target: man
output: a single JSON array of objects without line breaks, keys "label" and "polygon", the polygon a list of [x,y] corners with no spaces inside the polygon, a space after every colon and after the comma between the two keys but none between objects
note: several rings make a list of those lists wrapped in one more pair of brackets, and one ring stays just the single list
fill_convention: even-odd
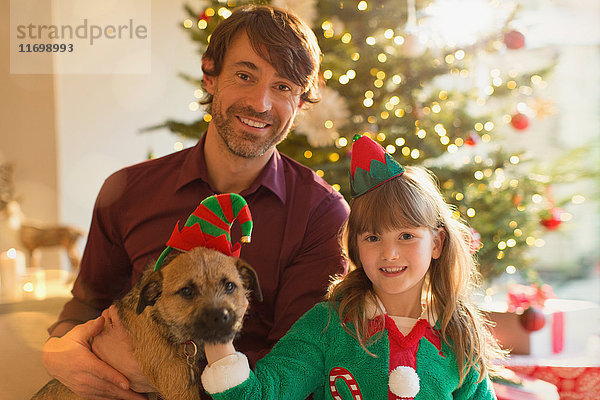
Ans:
[{"label": "man", "polygon": [[[266,353],[300,316],[322,298],[331,275],[343,271],[343,263],[337,241],[337,231],[347,217],[348,207],[342,197],[309,169],[278,153],[275,146],[287,136],[297,111],[306,103],[318,101],[318,70],[320,53],[314,34],[306,25],[287,12],[266,6],[249,6],[238,9],[215,29],[203,60],[204,82],[212,117],[207,132],[195,147],[158,159],[125,168],[108,178],[98,196],[80,272],[73,289],[73,299],[66,304],[57,323],[49,329],[51,336],[43,350],[44,363],[48,371],[82,397],[92,399],[143,399],[136,391],[150,390],[131,355],[131,342],[112,308],[102,311],[133,285],[147,265],[157,258],[177,221],[184,220],[203,198],[216,193],[238,192],[247,200],[255,222],[251,245],[244,246],[241,256],[257,270],[264,297],[264,302],[252,304],[241,335],[236,344],[254,362]],[[234,225],[232,240],[240,237],[239,227]],[[106,320],[107,329],[98,336]]]}]

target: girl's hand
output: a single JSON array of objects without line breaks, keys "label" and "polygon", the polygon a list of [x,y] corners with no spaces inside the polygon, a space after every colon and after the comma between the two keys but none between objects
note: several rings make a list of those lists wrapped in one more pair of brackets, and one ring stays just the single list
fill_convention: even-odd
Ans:
[{"label": "girl's hand", "polygon": [[204,348],[207,361],[209,366],[215,362],[229,355],[236,354],[236,350],[233,345],[232,341],[225,343],[205,343]]}]

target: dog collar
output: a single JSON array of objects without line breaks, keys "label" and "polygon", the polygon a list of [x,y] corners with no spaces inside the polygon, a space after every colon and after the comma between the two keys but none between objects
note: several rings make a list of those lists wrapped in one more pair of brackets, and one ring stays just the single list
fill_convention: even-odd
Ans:
[{"label": "dog collar", "polygon": [[183,353],[186,358],[186,362],[189,368],[189,385],[193,386],[197,384],[197,379],[196,374],[194,370],[195,364],[195,358],[198,352],[198,348],[195,342],[190,340],[183,343]]}]

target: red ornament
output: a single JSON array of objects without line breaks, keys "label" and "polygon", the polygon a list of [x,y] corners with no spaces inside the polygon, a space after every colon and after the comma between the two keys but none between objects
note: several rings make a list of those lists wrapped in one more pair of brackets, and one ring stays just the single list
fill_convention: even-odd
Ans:
[{"label": "red ornament", "polygon": [[516,192],[518,193],[514,193],[512,197],[512,202],[514,206],[519,206],[522,202],[524,198],[523,193],[521,192]]},{"label": "red ornament", "polygon": [[536,308],[528,307],[519,317],[519,321],[525,330],[532,332],[538,331],[544,327],[546,320],[544,315],[542,311]]},{"label": "red ornament", "polygon": [[469,145],[470,146],[474,146],[479,143],[481,139],[479,135],[473,132],[470,132],[465,140],[465,144]]},{"label": "red ornament", "polygon": [[537,284],[524,285],[520,284],[511,284],[508,288],[507,292],[508,298],[508,312],[522,312],[522,311],[532,307],[538,309],[543,308],[546,300],[552,298],[556,298],[551,287],[545,283],[541,287]]},{"label": "red ornament", "polygon": [[528,128],[529,124],[529,119],[526,115],[521,113],[516,113],[518,114],[514,114],[511,118],[511,124],[515,129],[520,130],[524,130]]},{"label": "red ornament", "polygon": [[554,207],[541,213],[540,223],[549,230],[556,230],[562,223],[561,214],[562,216],[562,209]]},{"label": "red ornament", "polygon": [[504,35],[504,42],[507,48],[514,50],[519,49],[523,47],[525,43],[525,39],[524,35],[520,32],[515,30],[512,30]]},{"label": "red ornament", "polygon": [[202,20],[206,21],[207,23],[210,22],[210,21],[212,17],[207,15],[205,10],[203,13],[198,15],[197,18],[199,21]]}]

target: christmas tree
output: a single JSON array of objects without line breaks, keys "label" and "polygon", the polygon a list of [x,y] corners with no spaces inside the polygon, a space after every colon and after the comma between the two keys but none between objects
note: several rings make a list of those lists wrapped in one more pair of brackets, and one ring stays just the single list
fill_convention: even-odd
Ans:
[{"label": "christmas tree", "polygon": [[[531,118],[547,109],[534,94],[547,84],[543,77],[551,70],[551,64],[535,71],[502,70],[488,66],[480,60],[495,55],[523,51],[526,37],[512,26],[517,9],[487,2],[486,9],[474,9],[471,23],[483,19],[486,24],[476,26],[459,40],[450,36],[466,26],[464,20],[444,31],[448,24],[439,20],[439,16],[458,15],[466,7],[482,6],[482,2],[412,0],[402,1],[370,1],[309,0],[291,1],[273,0],[272,5],[291,9],[313,27],[323,54],[321,72],[324,82],[321,102],[298,114],[294,130],[278,147],[281,152],[310,167],[349,199],[348,176],[352,138],[357,133],[368,135],[379,142],[403,165],[422,165],[432,170],[438,178],[446,200],[454,205],[456,217],[465,219],[472,228],[472,252],[477,252],[482,275],[489,280],[503,273],[519,272],[535,280],[535,273],[528,268],[527,248],[538,244],[544,230],[557,228],[561,223],[561,212],[549,189],[556,180],[566,179],[553,171],[535,172],[535,166],[521,151],[507,148],[503,139],[507,131],[516,130],[526,134]],[[202,55],[215,25],[230,15],[232,8],[248,3],[241,1],[210,1],[185,7],[189,17],[183,24]],[[191,123],[168,121],[163,125],[185,137],[199,138],[207,128],[211,116],[200,109],[200,119]],[[202,96],[201,77],[184,76],[192,84],[197,99]]]}]

